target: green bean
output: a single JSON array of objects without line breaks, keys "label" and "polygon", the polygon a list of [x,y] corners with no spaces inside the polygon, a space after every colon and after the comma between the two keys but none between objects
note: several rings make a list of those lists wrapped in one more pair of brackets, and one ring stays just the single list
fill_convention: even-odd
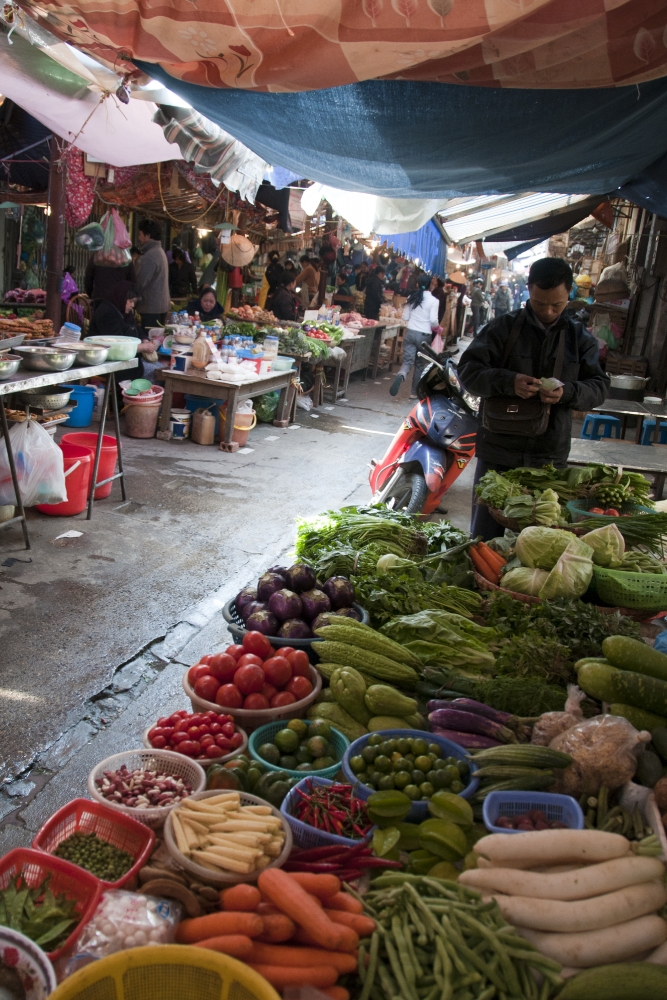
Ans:
[{"label": "green bean", "polygon": [[456,989],[459,990],[463,988],[474,984],[483,981],[483,978],[481,974],[477,972],[472,972],[461,978],[456,984]]},{"label": "green bean", "polygon": [[399,986],[399,990],[406,1000],[414,1000],[416,994],[413,985],[409,983],[404,974],[398,954],[388,934],[384,942],[387,955],[395,978]]},{"label": "green bean", "polygon": [[404,936],[402,923],[400,918],[396,914],[392,919],[392,933],[396,943],[397,955],[403,976],[404,976],[409,988],[414,992],[416,986],[417,974],[408,949]]},{"label": "green bean", "polygon": [[461,913],[459,918],[476,930],[482,935],[487,937],[492,946],[498,953],[502,970],[510,992],[519,995],[520,990],[517,973],[507,951],[495,932],[491,931],[487,928],[479,921],[465,913]]},{"label": "green bean", "polygon": [[450,936],[455,939],[456,947],[454,955],[454,963],[458,971],[465,973],[468,971],[463,962],[463,956],[480,972],[496,984],[499,990],[506,985],[504,979],[499,972],[490,969],[484,959],[479,956],[465,944],[461,935],[454,931],[451,925],[449,925]]},{"label": "green bean", "polygon": [[377,970],[380,939],[380,933],[376,930],[371,937],[368,968],[365,971],[365,977],[362,977],[363,987],[359,1000],[368,1000],[375,981]]},{"label": "green bean", "polygon": [[435,983],[431,989],[426,995],[426,1000],[437,1000],[438,996],[440,992],[440,987],[438,983]]},{"label": "green bean", "polygon": [[492,1000],[496,992],[496,987],[492,984],[481,992],[475,1000]]},{"label": "green bean", "polygon": [[357,969],[358,975],[362,982],[362,985],[365,981],[366,973],[366,965],[365,961],[366,957],[366,949],[364,941],[361,941],[359,945]]},{"label": "green bean", "polygon": [[436,951],[440,958],[443,969],[443,981],[441,995],[441,1000],[451,1000],[453,992],[452,981],[452,971],[453,973],[452,962],[447,947],[441,938],[436,938]]},{"label": "green bean", "polygon": [[510,947],[506,949],[510,956],[519,960],[527,962],[529,964],[550,969],[555,972],[559,972],[561,968],[560,964],[552,960],[535,950],[522,950]]},{"label": "green bean", "polygon": [[550,991],[550,985],[551,985],[547,979],[545,979],[542,985],[539,996],[539,1000],[548,1000],[549,995]]},{"label": "green bean", "polygon": [[412,922],[416,929],[418,934],[417,943],[423,947],[428,943],[428,937],[426,928],[420,918],[415,908],[408,899],[406,902],[406,909],[410,917]]},{"label": "green bean", "polygon": [[409,922],[408,915],[404,913],[402,923],[402,931],[407,951],[410,957],[413,966],[415,970],[417,979],[421,979],[424,973],[420,962],[416,954]]},{"label": "green bean", "polygon": [[387,967],[384,962],[380,960],[378,963],[377,969],[382,989],[384,993],[385,997],[389,998],[394,996],[397,992],[395,983]]}]

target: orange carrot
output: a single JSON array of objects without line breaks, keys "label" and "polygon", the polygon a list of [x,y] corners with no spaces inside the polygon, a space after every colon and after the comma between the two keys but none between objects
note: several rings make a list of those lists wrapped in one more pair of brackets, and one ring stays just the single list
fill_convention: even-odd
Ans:
[{"label": "orange carrot", "polygon": [[335,986],[322,989],[321,991],[332,1000],[350,1000],[350,994],[348,990],[340,986]]},{"label": "orange carrot", "polygon": [[486,561],[475,547],[471,545],[469,552],[475,568],[483,577],[497,585],[499,582],[499,574]]},{"label": "orange carrot", "polygon": [[347,892],[343,891],[330,898],[326,901],[328,910],[329,909],[359,914],[363,913],[363,907],[361,903]]},{"label": "orange carrot", "polygon": [[296,926],[292,920],[286,915],[282,913],[265,915],[262,918],[264,922],[264,932],[259,936],[258,940],[271,943],[278,943],[287,941],[291,939],[296,931]]},{"label": "orange carrot", "polygon": [[271,915],[275,915],[282,912],[272,904],[264,901],[258,903],[257,910],[256,909],[257,914],[263,917]]},{"label": "orange carrot", "polygon": [[376,925],[375,921],[365,915],[355,914],[325,908],[324,912],[332,921],[353,929],[361,937],[370,937],[376,929]]},{"label": "orange carrot", "polygon": [[484,542],[478,542],[477,549],[491,566],[499,572],[506,565],[506,561],[502,555],[494,550]]},{"label": "orange carrot", "polygon": [[339,974],[354,972],[357,967],[357,957],[351,953],[334,952],[321,949],[288,945],[266,944],[255,939],[249,961],[269,965],[282,965],[290,967],[318,967],[324,964],[332,965],[338,970]]},{"label": "orange carrot", "polygon": [[[339,924],[333,924],[341,933],[340,943],[336,949],[329,949],[347,952],[353,952],[357,950],[359,946],[359,935],[352,929]],[[320,947],[319,943],[314,937],[310,931],[303,927],[299,927],[293,939],[298,943],[316,947]]]},{"label": "orange carrot", "polygon": [[251,956],[253,945],[252,939],[247,936],[239,934],[229,934],[210,938],[197,942],[194,946],[212,950],[241,959],[246,959]]},{"label": "orange carrot", "polygon": [[259,891],[255,886],[241,883],[224,890],[220,893],[220,900],[223,911],[238,911],[255,912],[261,900],[261,895]]},{"label": "orange carrot", "polygon": [[245,935],[252,938],[262,933],[264,929],[264,920],[256,914],[239,911],[233,912],[219,912],[183,921],[178,926],[176,934],[176,942],[183,944],[191,944],[214,937],[225,935]]},{"label": "orange carrot", "polygon": [[262,964],[246,963],[268,981],[273,986],[280,989],[288,987],[307,986],[312,986],[316,988],[326,988],[335,985],[339,972],[331,965],[322,965],[316,968],[307,967],[307,968],[276,966]]},{"label": "orange carrot", "polygon": [[317,944],[329,950],[350,950],[340,946],[344,940],[343,929],[340,925],[333,923],[313,901],[306,890],[289,874],[277,868],[267,868],[260,873],[258,885],[262,893],[276,906],[294,920],[297,925],[307,928]]},{"label": "orange carrot", "polygon": [[290,873],[290,875],[304,890],[322,900],[328,901],[332,897],[341,892],[341,884],[339,879],[335,875],[321,874],[299,873]]}]

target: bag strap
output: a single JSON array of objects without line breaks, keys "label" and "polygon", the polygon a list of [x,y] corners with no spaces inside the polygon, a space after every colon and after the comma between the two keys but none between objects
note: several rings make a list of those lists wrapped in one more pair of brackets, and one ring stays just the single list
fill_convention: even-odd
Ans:
[{"label": "bag strap", "polygon": [[566,326],[565,324],[561,330],[556,356],[553,374],[554,378],[559,379],[563,368],[565,347]]}]

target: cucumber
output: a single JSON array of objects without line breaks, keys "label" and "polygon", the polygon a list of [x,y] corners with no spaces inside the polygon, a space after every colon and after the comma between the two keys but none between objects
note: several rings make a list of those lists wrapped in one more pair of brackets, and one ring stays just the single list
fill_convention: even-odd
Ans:
[{"label": "cucumber", "polygon": [[662,748],[665,752],[664,760],[667,760],[667,719],[660,716],[629,705],[614,703],[609,706],[609,712],[614,715],[624,717],[638,730],[647,730],[653,732],[658,729],[665,729],[665,741],[661,748],[657,746],[655,747],[662,758],[663,756]]},{"label": "cucumber", "polygon": [[667,655],[652,648],[642,641],[637,640],[624,636],[616,635],[605,638],[602,644],[603,653],[612,665],[621,669],[645,674],[663,681],[667,681]]},{"label": "cucumber", "polygon": [[653,727],[643,727],[651,730],[653,745],[658,754],[663,761],[667,761],[667,720],[663,720],[659,726]]},{"label": "cucumber", "polygon": [[645,787],[653,788],[657,782],[662,776],[662,762],[657,754],[649,750],[645,750],[639,757],[636,772],[636,778]]},{"label": "cucumber", "polygon": [[578,669],[578,685],[589,695],[601,701],[609,703],[620,703],[643,709],[662,716],[667,716],[667,683],[650,676],[599,664],[586,663]]},{"label": "cucumber", "polygon": [[585,970],[568,980],[558,995],[558,1000],[641,1000],[663,1000],[667,991],[667,967],[643,962],[641,963],[623,963],[601,966]]}]

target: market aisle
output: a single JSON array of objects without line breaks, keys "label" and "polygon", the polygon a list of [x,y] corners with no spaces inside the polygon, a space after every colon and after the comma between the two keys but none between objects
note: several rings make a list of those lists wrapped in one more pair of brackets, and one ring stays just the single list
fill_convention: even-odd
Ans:
[{"label": "market aisle", "polygon": [[[9,820],[11,837],[28,842],[23,820],[32,828],[42,808],[52,810],[57,780],[66,799],[83,791],[88,751],[98,756],[100,739],[111,754],[137,729],[131,718],[139,710],[148,718],[175,700],[180,706],[180,667],[166,666],[172,658],[189,664],[212,643],[228,640],[219,610],[224,602],[291,547],[296,516],[369,500],[368,463],[381,455],[411,405],[406,393],[394,399],[387,394],[389,382],[380,375],[377,382],[351,381],[346,404],[326,404],[312,415],[300,410],[295,427],[284,430],[261,424],[248,441],[250,450],[230,455],[194,444],[123,439],[129,501],[123,506],[117,496],[96,503],[92,521],[30,516],[32,551],[25,552],[12,528],[0,535],[0,627],[4,645],[0,707],[0,780],[15,780],[0,789],[0,822]],[[468,468],[448,497],[448,516],[463,527],[468,525],[472,468]],[[16,811],[37,795],[37,801],[16,821]],[[80,537],[57,538],[74,529]]]}]

